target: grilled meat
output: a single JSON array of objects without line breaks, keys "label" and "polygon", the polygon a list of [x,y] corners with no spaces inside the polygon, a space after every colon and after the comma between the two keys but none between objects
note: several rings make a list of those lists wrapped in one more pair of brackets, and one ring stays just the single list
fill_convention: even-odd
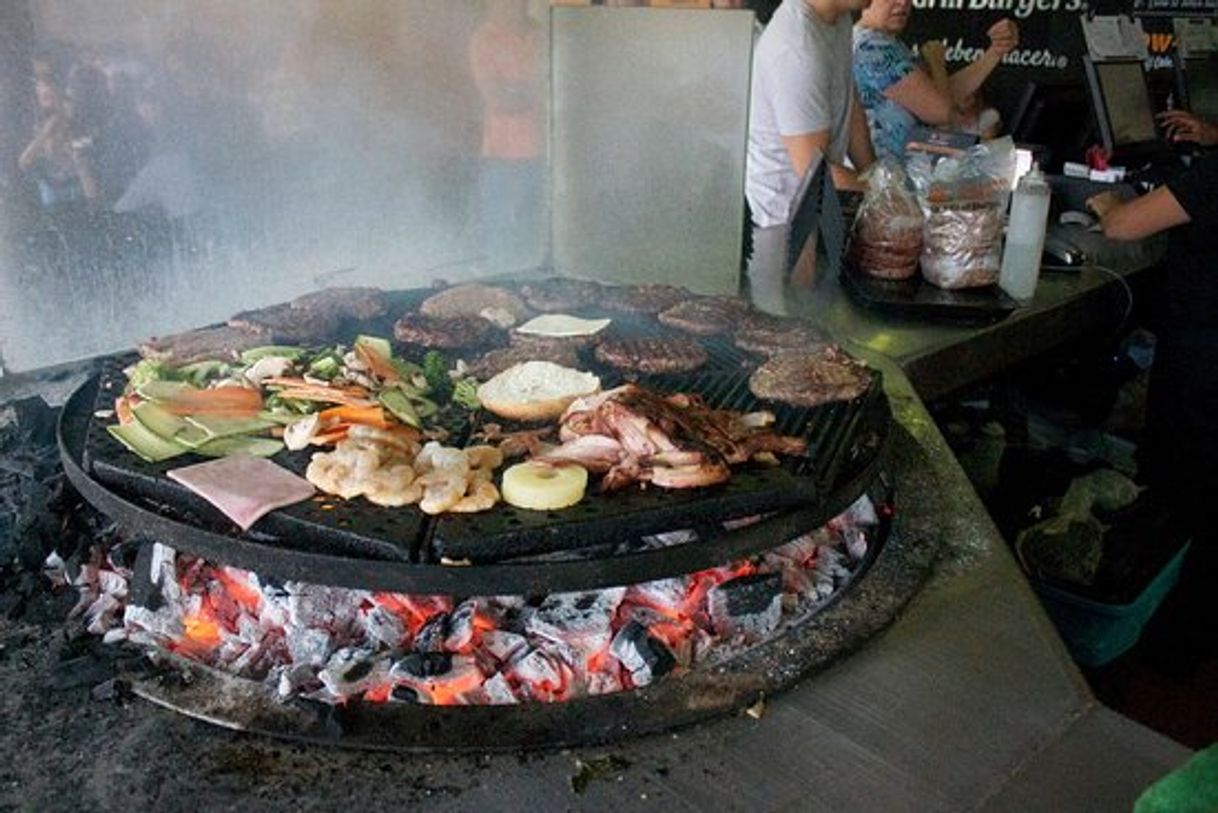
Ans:
[{"label": "grilled meat", "polygon": [[383,292],[379,289],[372,287],[338,287],[324,289],[303,295],[291,301],[290,306],[301,313],[306,318],[332,318],[340,320],[347,319],[364,321],[383,315],[387,309]]},{"label": "grilled meat", "polygon": [[577,311],[596,303],[602,291],[602,286],[595,282],[573,278],[555,277],[535,283],[526,283],[520,287],[520,292],[528,305],[536,310],[549,313]]},{"label": "grilled meat", "polygon": [[319,344],[330,340],[340,327],[341,318],[334,308],[321,308],[305,310],[295,308],[289,304],[281,304],[239,313],[228,320],[228,326],[260,336],[267,343],[294,344]]},{"label": "grilled meat", "polygon": [[605,474],[600,487],[608,492],[636,482],[650,482],[663,488],[685,488],[716,484],[730,478],[730,464],[742,463],[763,452],[798,456],[806,451],[805,439],[781,435],[767,428],[774,418],[766,413],[747,414],[710,408],[698,396],[685,394],[665,396],[631,385],[627,385],[576,400],[561,418],[560,436],[564,443],[540,456],[541,461],[578,463],[591,471]]},{"label": "grilled meat", "polygon": [[750,390],[760,398],[806,407],[814,407],[828,402],[850,400],[863,394],[869,388],[871,379],[867,366],[836,346],[827,345],[822,348],[808,352],[793,352],[776,355],[756,370],[749,379]]},{"label": "grilled meat", "polygon": [[662,323],[699,336],[710,336],[727,332],[736,324],[750,313],[750,305],[743,300],[735,297],[703,297],[687,300],[659,313],[657,318]]},{"label": "grilled meat", "polygon": [[603,363],[623,370],[654,374],[674,373],[692,371],[708,363],[707,351],[696,340],[681,338],[644,338],[640,339],[616,338],[605,340],[595,348],[595,357]]},{"label": "grilled meat", "polygon": [[790,351],[807,351],[830,343],[823,332],[806,322],[800,320],[757,312],[753,312],[736,323],[733,339],[736,346],[743,350],[765,356]]},{"label": "grilled meat", "polygon": [[491,322],[476,316],[467,316],[447,318],[434,317],[416,313],[407,313],[394,324],[394,335],[401,342],[430,348],[449,349],[476,347],[495,343],[496,338],[500,335]]},{"label": "grilled meat", "polygon": [[579,359],[574,346],[558,344],[540,345],[535,347],[525,346],[514,346],[491,350],[475,358],[467,364],[469,373],[480,380],[484,381],[515,365],[530,361],[548,361],[566,367],[579,368]]},{"label": "grilled meat", "polygon": [[513,347],[534,350],[541,353],[549,353],[566,350],[574,351],[591,346],[600,340],[598,335],[550,336],[522,333],[515,331],[510,331],[508,336],[509,344]]},{"label": "grilled meat", "polygon": [[642,284],[644,285],[605,286],[600,294],[598,304],[605,309],[626,312],[655,314],[667,309],[689,298],[691,294],[684,289],[666,284]]},{"label": "grilled meat", "polygon": [[267,343],[265,337],[226,325],[198,329],[163,337],[154,337],[141,344],[139,350],[141,357],[164,361],[178,366],[200,361],[214,359],[219,360],[234,359],[241,351]]},{"label": "grilled meat", "polygon": [[419,311],[423,315],[438,318],[479,317],[489,320],[504,328],[528,319],[532,313],[521,298],[507,289],[476,283],[471,283],[446,289],[429,297],[420,304]]}]

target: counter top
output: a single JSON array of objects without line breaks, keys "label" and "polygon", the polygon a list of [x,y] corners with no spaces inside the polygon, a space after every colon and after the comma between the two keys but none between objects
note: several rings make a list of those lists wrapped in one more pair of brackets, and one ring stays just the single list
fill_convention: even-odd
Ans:
[{"label": "counter top", "polygon": [[1153,266],[1165,255],[1166,238],[1122,245],[1076,226],[1055,227],[1053,231],[1087,254],[1091,263],[1076,272],[1043,271],[1034,299],[1001,321],[983,326],[961,326],[897,318],[865,308],[850,298],[833,275],[822,274],[813,290],[793,292],[789,298],[789,313],[818,321],[837,339],[852,347],[864,347],[893,360],[911,379],[919,396],[928,401],[984,379],[1046,351],[1089,334],[1120,328],[1131,307],[1129,280]]}]

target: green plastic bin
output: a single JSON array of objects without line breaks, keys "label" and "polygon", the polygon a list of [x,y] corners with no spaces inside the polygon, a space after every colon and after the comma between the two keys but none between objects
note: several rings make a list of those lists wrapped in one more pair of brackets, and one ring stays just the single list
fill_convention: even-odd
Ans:
[{"label": "green plastic bin", "polygon": [[1191,544],[1186,542],[1168,561],[1134,600],[1126,604],[1106,603],[1087,598],[1033,577],[1030,582],[1056,626],[1076,662],[1084,666],[1097,667],[1110,662],[1133,647],[1139,639],[1144,626],[1179,579],[1181,566]]}]

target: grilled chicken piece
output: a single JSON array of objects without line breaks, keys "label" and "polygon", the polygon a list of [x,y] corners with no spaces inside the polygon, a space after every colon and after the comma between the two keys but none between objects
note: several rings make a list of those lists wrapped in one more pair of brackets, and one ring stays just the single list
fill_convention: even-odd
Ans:
[{"label": "grilled chicken piece", "polygon": [[801,438],[781,435],[767,428],[774,418],[770,415],[710,409],[698,396],[682,394],[665,397],[631,384],[574,401],[561,418],[560,438],[565,442],[537,458],[544,461],[579,463],[594,472],[605,472],[600,488],[606,492],[637,482],[650,482],[662,488],[689,488],[715,484],[729,479],[731,463],[741,463],[762,452],[796,455],[806,452],[806,442]]}]

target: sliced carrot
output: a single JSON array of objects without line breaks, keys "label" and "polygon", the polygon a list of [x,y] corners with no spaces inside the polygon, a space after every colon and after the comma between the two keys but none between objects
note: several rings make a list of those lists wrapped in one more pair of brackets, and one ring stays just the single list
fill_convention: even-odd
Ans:
[{"label": "sliced carrot", "polygon": [[184,390],[170,398],[159,402],[169,413],[177,415],[211,415],[223,417],[254,417],[263,409],[263,401],[261,393],[257,390],[234,387],[223,387],[214,389],[198,390]]},{"label": "sliced carrot", "polygon": [[358,407],[343,405],[324,410],[318,414],[323,423],[335,422],[351,424],[358,424],[385,429],[391,428],[394,424],[388,420],[382,407],[378,405],[369,407]]},{"label": "sliced carrot", "polygon": [[365,407],[378,406],[376,401],[332,388],[318,387],[313,388],[285,389],[278,392],[281,398],[287,399],[338,404],[350,407]]},{"label": "sliced carrot", "polygon": [[127,396],[120,396],[115,399],[114,407],[116,416],[120,424],[125,426],[130,424],[134,421],[133,406]]},{"label": "sliced carrot", "polygon": [[330,445],[346,439],[350,427],[346,425],[339,425],[326,431],[313,436],[310,440],[310,444],[315,445]]},{"label": "sliced carrot", "polygon": [[373,375],[385,381],[401,381],[401,375],[389,360],[366,345],[357,343],[354,347],[356,355],[368,368]]},{"label": "sliced carrot", "polygon": [[333,384],[319,384],[300,378],[281,377],[264,379],[263,384],[268,386],[292,389],[303,389],[335,391],[349,395],[364,397],[369,394],[368,390],[361,386],[354,384],[337,385]]}]

